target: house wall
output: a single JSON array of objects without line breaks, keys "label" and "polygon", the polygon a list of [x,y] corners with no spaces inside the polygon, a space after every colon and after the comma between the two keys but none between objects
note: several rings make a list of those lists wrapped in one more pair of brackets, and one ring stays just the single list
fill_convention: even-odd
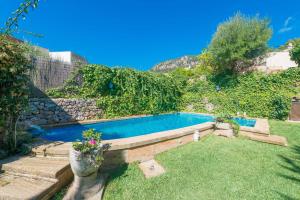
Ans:
[{"label": "house wall", "polygon": [[255,68],[260,71],[271,73],[273,72],[285,70],[291,68],[299,66],[296,63],[290,59],[289,50],[283,50],[285,51],[276,52],[272,52],[268,54],[267,55],[258,65],[253,68]]},{"label": "house wall", "polygon": [[67,51],[63,52],[49,52],[50,59],[51,57],[54,61],[55,60],[68,63],[71,64],[71,53],[70,51]]},{"label": "house wall", "polygon": [[63,52],[49,52],[49,55],[52,60],[54,60],[64,62],[69,64],[73,64],[80,63],[86,64],[88,63],[86,59],[81,56],[78,55],[70,51],[65,51]]},{"label": "house wall", "polygon": [[290,58],[289,52],[287,51],[283,51],[285,52],[277,52],[271,53],[267,59],[266,60],[266,66],[269,68],[276,67],[274,68],[279,67],[284,70],[292,67],[297,67],[297,64],[293,61]]}]

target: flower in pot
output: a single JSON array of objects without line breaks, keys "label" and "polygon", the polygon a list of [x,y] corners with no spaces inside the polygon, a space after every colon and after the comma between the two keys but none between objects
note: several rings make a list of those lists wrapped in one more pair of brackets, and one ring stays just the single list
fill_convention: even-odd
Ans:
[{"label": "flower in pot", "polygon": [[82,137],[83,137],[82,141],[74,142],[72,144],[72,148],[70,149],[70,153],[69,157],[72,170],[74,174],[80,177],[83,177],[88,176],[98,171],[99,168],[103,160],[103,145],[101,142],[101,134],[97,132],[93,129],[89,129],[89,130],[83,132]]}]

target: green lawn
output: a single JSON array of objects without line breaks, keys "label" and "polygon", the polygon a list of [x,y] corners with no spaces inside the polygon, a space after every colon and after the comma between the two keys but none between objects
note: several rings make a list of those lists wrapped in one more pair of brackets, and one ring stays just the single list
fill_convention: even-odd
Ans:
[{"label": "green lawn", "polygon": [[192,143],[163,153],[157,156],[156,160],[168,171],[162,176],[146,180],[136,164],[125,166],[114,173],[107,186],[104,197],[105,200],[113,200],[120,199],[124,200],[179,199],[252,199],[300,199],[300,124],[294,124],[283,122],[270,121],[272,134],[285,135],[288,139],[289,143],[289,147],[284,147],[256,142],[241,138],[230,139],[214,136],[209,136],[203,140],[197,143]]}]

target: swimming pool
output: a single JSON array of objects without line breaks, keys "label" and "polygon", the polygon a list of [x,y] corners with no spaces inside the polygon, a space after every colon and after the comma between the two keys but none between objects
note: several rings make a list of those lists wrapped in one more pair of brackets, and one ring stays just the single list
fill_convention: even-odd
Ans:
[{"label": "swimming pool", "polygon": [[[46,129],[42,137],[47,140],[54,141],[60,141],[69,142],[74,141],[82,139],[81,138],[82,131],[92,128],[102,133],[102,139],[107,140],[125,138],[150,134],[153,133],[181,128],[214,121],[214,117],[208,115],[188,113],[175,113],[171,114],[166,114],[133,118],[117,120],[87,124],[81,124],[69,125],[65,126]],[[255,120],[244,119],[240,118],[233,119],[242,126],[255,127]]]}]

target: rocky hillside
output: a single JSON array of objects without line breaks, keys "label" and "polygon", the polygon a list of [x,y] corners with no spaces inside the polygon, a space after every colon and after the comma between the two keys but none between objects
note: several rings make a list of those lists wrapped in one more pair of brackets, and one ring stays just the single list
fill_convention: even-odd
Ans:
[{"label": "rocky hillside", "polygon": [[170,71],[176,68],[181,67],[192,68],[196,66],[199,62],[197,56],[184,56],[179,58],[170,60],[160,63],[156,65],[151,69],[152,71],[161,72],[165,72]]}]

